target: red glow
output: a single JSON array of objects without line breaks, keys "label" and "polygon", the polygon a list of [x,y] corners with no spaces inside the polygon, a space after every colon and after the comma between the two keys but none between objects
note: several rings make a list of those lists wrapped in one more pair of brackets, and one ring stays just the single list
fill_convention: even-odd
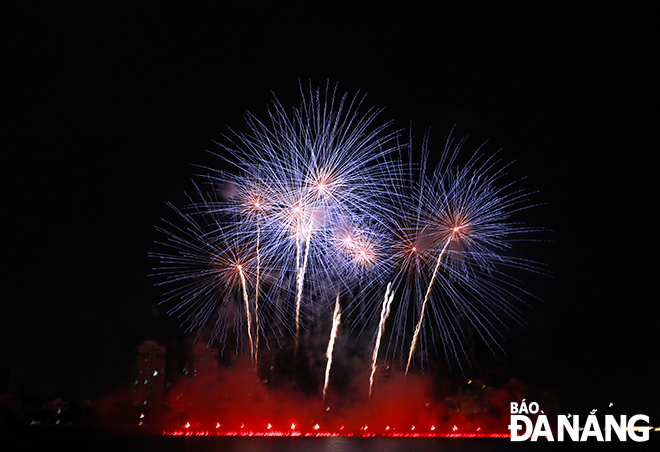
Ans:
[{"label": "red glow", "polygon": [[200,430],[163,430],[162,436],[230,436],[253,437],[293,437],[297,436],[312,437],[351,437],[355,436],[366,437],[386,437],[409,438],[511,438],[509,433],[482,433],[478,432],[462,433],[438,433],[429,431],[416,433],[401,433],[389,432],[390,428],[386,427],[386,432],[379,434],[372,432],[366,433],[367,425],[359,433],[342,431],[344,432],[320,431],[316,429],[316,423],[312,428],[317,431],[294,432],[282,431],[228,430],[224,431]]},{"label": "red glow", "polygon": [[[431,387],[425,378],[411,373],[404,382],[403,374],[395,373],[375,387],[372,397],[367,401],[354,401],[349,403],[337,397],[330,391],[329,401],[323,402],[321,397],[306,397],[255,378],[253,365],[247,360],[235,362],[231,370],[203,368],[193,380],[183,380],[170,390],[172,413],[165,413],[159,418],[152,416],[152,425],[161,425],[165,435],[261,436],[426,437],[502,437],[507,428],[509,401],[525,398],[521,384],[512,382],[498,390],[481,389],[481,385],[466,386],[466,395],[445,392],[441,394],[447,401],[443,402],[429,395]],[[476,395],[481,397],[478,411],[470,404]]]}]

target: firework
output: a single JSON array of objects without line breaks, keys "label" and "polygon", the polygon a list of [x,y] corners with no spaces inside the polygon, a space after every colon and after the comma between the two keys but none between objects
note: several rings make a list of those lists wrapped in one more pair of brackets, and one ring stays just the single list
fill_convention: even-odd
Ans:
[{"label": "firework", "polygon": [[[338,95],[336,88],[312,91],[311,86],[308,93],[304,92],[301,106],[288,113],[276,99],[268,112],[268,122],[263,122],[250,114],[247,118],[249,132],[230,136],[222,146],[232,158],[227,160],[236,168],[237,175],[211,169],[211,178],[224,186],[230,183],[233,188],[216,210],[228,214],[258,233],[258,260],[281,270],[279,283],[270,286],[283,292],[283,298],[295,293],[293,306],[294,328],[297,349],[307,297],[330,302],[323,294],[341,278],[344,288],[353,284],[347,281],[347,270],[329,256],[334,253],[332,237],[345,221],[352,221],[377,223],[388,207],[380,201],[388,188],[402,179],[399,163],[392,157],[397,148],[396,133],[387,131],[391,123],[379,125],[375,122],[381,111],[373,108],[361,113],[364,98],[359,96]],[[369,267],[376,257],[373,243],[362,240],[355,244],[357,252],[352,258],[358,267]],[[362,268],[354,268],[352,278],[361,273]]]},{"label": "firework", "polygon": [[490,348],[500,348],[501,330],[511,321],[524,323],[519,306],[528,295],[510,274],[512,269],[543,273],[542,265],[515,257],[513,244],[541,230],[513,221],[517,212],[532,207],[529,193],[519,188],[519,181],[506,182],[507,165],[494,156],[485,156],[481,147],[461,163],[464,140],[448,139],[438,165],[427,175],[428,136],[423,140],[421,164],[402,163],[397,132],[390,132],[390,123],[377,124],[380,110],[362,108],[364,97],[337,94],[337,87],[306,91],[301,88],[302,104],[289,112],[275,99],[263,121],[252,115],[247,116],[248,131],[226,137],[221,157],[232,171],[205,168],[208,174],[199,176],[185,208],[172,207],[177,218],[156,229],[167,237],[162,243],[169,251],[152,255],[162,263],[155,271],[170,288],[165,301],[178,299],[170,313],[181,317],[189,329],[202,329],[215,318],[214,332],[223,341],[231,324],[239,337],[246,331],[251,356],[256,368],[260,337],[267,339],[266,328],[276,335],[283,335],[280,326],[294,338],[294,349],[297,353],[303,333],[316,317],[332,311],[332,294],[337,294],[323,392],[325,398],[339,318],[339,299],[344,300],[344,335],[356,337],[373,332],[369,392],[371,396],[377,361],[390,314],[394,310],[386,356],[395,359],[407,349],[406,374],[410,370],[418,350],[428,356],[428,348],[442,344],[447,361],[461,364],[468,341],[464,329],[473,328]]},{"label": "firework", "polygon": [[247,330],[250,343],[250,348],[251,356],[253,363],[256,367],[256,354],[254,340],[252,330],[252,318],[248,294],[247,289],[245,276],[242,268],[242,264],[238,264],[236,267],[239,273],[242,287],[243,297],[245,304],[245,309]]},{"label": "firework", "polygon": [[429,285],[424,298],[419,316],[419,319],[414,331],[411,345],[405,373],[408,373],[417,342],[422,324],[427,303],[441,262],[447,248],[453,236],[453,235],[448,238],[439,254]]},{"label": "firework", "polygon": [[167,312],[172,315],[177,315],[187,326],[185,331],[200,330],[215,318],[215,332],[225,335],[229,325],[233,324],[238,331],[242,330],[242,318],[246,319],[251,355],[254,359],[254,348],[252,326],[253,310],[248,293],[254,280],[254,247],[247,241],[239,240],[233,225],[223,224],[217,217],[199,213],[194,210],[184,211],[170,205],[180,221],[178,225],[173,222],[166,222],[166,227],[156,228],[166,239],[157,243],[168,247],[169,253],[152,253],[151,256],[159,259],[161,266],[157,267],[153,275],[164,279],[158,285],[169,285],[174,287],[166,293],[166,301],[177,300],[175,305]]},{"label": "firework", "polygon": [[527,226],[512,219],[517,212],[533,207],[529,193],[517,187],[519,181],[505,182],[507,165],[497,159],[497,153],[487,158],[480,147],[461,167],[457,162],[465,140],[454,140],[450,136],[438,165],[430,178],[422,178],[415,195],[419,202],[415,213],[416,231],[423,225],[424,236],[427,243],[424,263],[427,283],[423,298],[417,300],[417,318],[406,367],[408,373],[421,334],[424,330],[425,314],[429,314],[429,332],[440,335],[448,361],[452,358],[460,365],[458,349],[467,357],[465,352],[466,338],[462,330],[463,324],[473,328],[488,346],[501,348],[499,328],[506,327],[507,319],[524,324],[518,306],[528,294],[509,273],[510,269],[544,273],[543,265],[513,256],[513,243],[525,240],[542,229]]},{"label": "firework", "polygon": [[[382,269],[383,255],[368,227],[352,228],[355,240],[350,247],[338,248],[335,238],[346,224],[378,225],[383,214],[388,208],[380,201],[387,188],[402,179],[398,162],[392,157],[397,148],[396,133],[389,131],[390,123],[377,124],[381,110],[362,108],[364,96],[339,95],[329,84],[325,90],[301,90],[303,101],[299,107],[288,113],[276,99],[271,106],[265,123],[251,115],[247,115],[248,133],[236,133],[220,145],[227,153],[218,156],[233,167],[233,172],[206,168],[209,174],[198,176],[202,183],[194,185],[198,195],[183,209],[174,209],[188,226],[180,227],[171,222],[158,230],[171,238],[165,243],[174,253],[153,254],[163,263],[156,274],[167,278],[162,284],[186,283],[189,289],[175,288],[168,296],[181,299],[172,311],[192,315],[186,321],[201,329],[210,319],[215,306],[223,303],[207,267],[215,261],[213,254],[201,249],[211,238],[219,242],[214,246],[225,251],[239,246],[249,246],[249,265],[236,266],[235,292],[241,296],[252,356],[256,363],[263,323],[274,316],[294,335],[297,351],[305,317],[324,310],[332,302],[325,294],[329,291],[350,292],[359,285],[358,279]],[[197,245],[195,260],[182,261],[175,244],[190,248]],[[197,315],[198,306],[204,306],[204,316]],[[222,321],[215,330],[223,330]]]},{"label": "firework", "polygon": [[394,293],[390,294],[391,284],[390,282],[387,286],[380,317],[380,321],[378,325],[374,349],[372,355],[372,363],[369,384],[369,397],[371,396],[375,372],[377,367],[376,365],[381,341],[385,327],[386,322],[389,315],[392,301],[394,297]]},{"label": "firework", "polygon": [[335,307],[333,315],[331,332],[326,353],[327,362],[326,364],[325,379],[323,389],[323,400],[325,400],[329,381],[330,371],[332,366],[332,362],[334,346],[335,341],[339,325],[341,321],[341,310],[339,300],[339,294],[336,300]]}]

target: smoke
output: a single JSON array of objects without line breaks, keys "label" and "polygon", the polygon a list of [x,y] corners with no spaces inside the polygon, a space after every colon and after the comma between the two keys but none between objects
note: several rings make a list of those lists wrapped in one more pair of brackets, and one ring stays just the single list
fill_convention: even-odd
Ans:
[{"label": "smoke", "polygon": [[321,431],[348,432],[369,431],[377,433],[427,432],[434,430],[438,432],[505,432],[509,416],[509,402],[524,399],[526,388],[519,381],[511,380],[497,388],[490,388],[476,381],[456,386],[441,381],[437,375],[407,374],[390,363],[381,363],[375,378],[372,396],[368,397],[370,367],[364,358],[341,349],[337,350],[325,402],[322,396],[324,362],[314,353],[302,346],[297,355],[285,350],[260,354],[261,360],[257,374],[248,356],[235,357],[230,364],[221,367],[213,350],[205,345],[195,347],[190,373],[178,379],[168,390],[165,405],[157,419],[166,429],[189,424],[193,427],[207,429],[219,428],[224,431],[312,431],[317,423]]},{"label": "smoke", "polygon": [[226,199],[232,198],[237,194],[238,190],[236,184],[230,181],[228,181],[220,186],[218,190],[219,194],[224,198],[228,198]]}]

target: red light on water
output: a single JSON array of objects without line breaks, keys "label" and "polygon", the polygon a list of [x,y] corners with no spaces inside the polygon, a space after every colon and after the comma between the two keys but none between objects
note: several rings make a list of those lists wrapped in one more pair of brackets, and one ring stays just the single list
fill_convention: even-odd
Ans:
[{"label": "red light on water", "polygon": [[425,426],[408,424],[409,427],[398,431],[394,425],[369,425],[365,423],[351,426],[339,425],[330,430],[321,427],[319,422],[290,422],[289,428],[278,427],[269,422],[262,425],[259,430],[254,430],[244,423],[238,423],[231,425],[214,422],[207,424],[197,421],[189,421],[181,424],[178,429],[162,431],[163,436],[208,436],[277,437],[294,437],[298,436],[311,437],[380,437],[423,438],[445,437],[454,438],[510,438],[510,433],[487,433],[479,426],[459,429],[457,425],[441,427],[430,425]]},{"label": "red light on water", "polygon": [[345,431],[344,426],[340,428],[344,431],[338,432],[321,431],[315,428],[316,424],[311,427],[315,430],[306,432],[294,431],[276,431],[272,430],[272,425],[267,431],[253,431],[241,429],[237,430],[189,430],[190,423],[186,423],[184,429],[176,430],[163,430],[162,436],[222,436],[261,437],[294,437],[298,436],[313,437],[352,437],[356,436],[363,437],[379,437],[418,438],[510,438],[510,434],[506,433],[482,433],[479,427],[476,432],[468,433],[441,433],[433,431],[425,432],[416,432],[412,431],[405,433],[399,433],[389,426],[385,426],[385,431],[379,434],[372,431],[366,432],[367,428],[360,428],[359,433],[349,431]]}]

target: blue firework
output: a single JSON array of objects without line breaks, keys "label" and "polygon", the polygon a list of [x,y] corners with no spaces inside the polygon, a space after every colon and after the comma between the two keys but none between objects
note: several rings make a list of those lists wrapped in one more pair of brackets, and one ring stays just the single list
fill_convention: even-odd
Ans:
[{"label": "blue firework", "polygon": [[[519,212],[534,206],[530,193],[523,189],[519,180],[508,181],[508,167],[495,153],[489,157],[482,148],[464,158],[461,149],[465,141],[449,137],[437,166],[429,172],[427,166],[429,155],[428,138],[424,138],[421,164],[402,163],[398,131],[392,131],[390,122],[379,123],[380,110],[363,108],[364,96],[338,95],[337,87],[313,90],[301,88],[302,104],[288,112],[276,99],[268,110],[265,122],[248,113],[246,132],[226,136],[218,156],[229,170],[206,168],[207,174],[199,176],[187,206],[173,209],[177,217],[158,229],[165,237],[166,252],[152,255],[162,263],[155,272],[170,289],[165,300],[174,305],[169,312],[182,318],[189,330],[214,326],[214,334],[224,342],[229,328],[242,337],[246,328],[252,356],[256,360],[260,337],[291,335],[298,345],[304,329],[316,316],[330,316],[336,297],[342,297],[345,334],[357,337],[371,331],[379,342],[387,326],[390,332],[386,356],[425,366],[430,351],[442,349],[449,364],[469,361],[470,341],[466,329],[475,332],[492,350],[501,349],[502,331],[512,323],[524,324],[521,308],[531,296],[514,277],[519,271],[545,273],[543,265],[517,257],[515,243],[531,239],[542,230],[513,220]],[[385,313],[394,299],[390,324]]]},{"label": "blue firework", "polygon": [[[407,355],[407,368],[411,365],[418,343],[421,356],[428,356],[429,348],[441,343],[448,362],[460,363],[468,354],[470,345],[464,329],[470,328],[492,349],[501,348],[502,332],[512,322],[525,324],[520,308],[531,296],[511,274],[519,271],[546,273],[543,265],[516,256],[516,243],[533,240],[542,229],[528,226],[513,219],[517,212],[534,207],[530,193],[520,187],[520,180],[506,181],[508,165],[499,160],[496,153],[488,157],[481,147],[462,165],[457,164],[465,139],[457,140],[450,137],[441,155],[440,161],[429,177],[422,175],[412,194],[415,208],[399,234],[398,257],[402,263],[404,292],[410,302],[400,304],[394,327],[398,341],[412,340]],[[415,325],[411,337],[407,322]]]},{"label": "blue firework", "polygon": [[[381,110],[363,108],[364,97],[341,95],[327,85],[325,90],[303,92],[302,104],[288,113],[276,99],[268,112],[267,121],[263,122],[253,115],[247,116],[248,132],[235,134],[220,145],[226,153],[218,156],[234,168],[230,172],[207,168],[208,174],[199,178],[199,195],[185,210],[207,218],[208,223],[217,225],[215,234],[222,234],[228,246],[246,241],[251,244],[254,305],[268,311],[269,304],[278,308],[270,310],[297,339],[308,318],[331,308],[337,292],[352,297],[357,286],[364,290],[364,281],[373,284],[386,269],[386,252],[378,242],[384,212],[389,210],[383,196],[389,186],[402,180],[400,165],[395,156],[398,147],[397,132],[390,131],[390,122],[377,123]],[[351,234],[352,243],[338,241],[338,236]],[[199,303],[189,297],[176,309],[183,309],[183,305]],[[174,277],[165,282],[181,282]],[[170,268],[174,274],[182,269]],[[282,321],[293,318],[296,322]]]}]

